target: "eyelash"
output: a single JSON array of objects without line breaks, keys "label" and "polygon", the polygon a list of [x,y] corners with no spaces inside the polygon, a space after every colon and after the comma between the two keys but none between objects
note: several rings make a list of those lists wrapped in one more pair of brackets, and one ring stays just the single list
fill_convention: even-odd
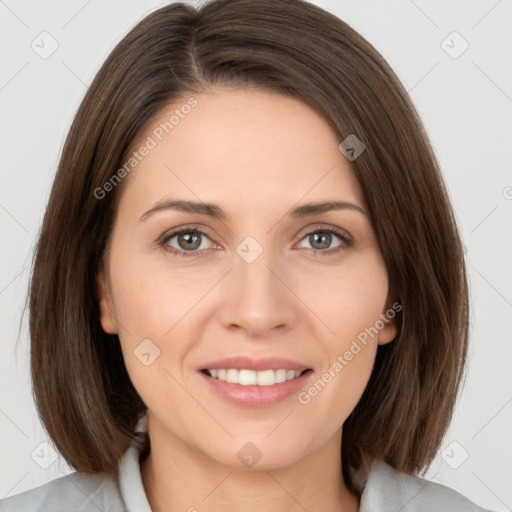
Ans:
[{"label": "eyelash", "polygon": [[[168,243],[174,237],[183,233],[197,233],[205,236],[211,240],[207,233],[194,227],[185,227],[164,235],[158,242],[158,245],[166,251],[178,256],[183,257],[200,256],[204,254],[208,249],[189,251],[178,250],[169,246]],[[338,246],[333,249],[326,249],[322,250],[318,249],[306,249],[312,252],[314,256],[324,256],[333,255],[345,249],[347,249],[353,246],[353,241],[341,230],[333,227],[325,228],[316,227],[306,233],[301,239],[301,241],[310,235],[317,232],[334,234],[340,238],[341,242]]]}]

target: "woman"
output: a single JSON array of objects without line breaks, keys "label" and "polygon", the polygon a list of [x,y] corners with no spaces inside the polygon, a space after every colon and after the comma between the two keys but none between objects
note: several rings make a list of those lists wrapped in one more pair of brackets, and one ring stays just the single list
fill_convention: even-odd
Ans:
[{"label": "woman", "polygon": [[417,114],[402,85],[377,51],[344,22],[307,2],[292,0],[214,0],[197,9],[174,3],[147,16],[114,49],[98,73],[79,108],[64,147],[36,250],[30,293],[31,364],[35,397],[40,417],[59,451],[77,472],[0,502],[0,510],[119,510],[142,511],[213,510],[479,511],[484,510],[454,491],[416,476],[434,459],[449,423],[464,369],[467,347],[468,302],[463,253],[450,203],[435,158]]}]

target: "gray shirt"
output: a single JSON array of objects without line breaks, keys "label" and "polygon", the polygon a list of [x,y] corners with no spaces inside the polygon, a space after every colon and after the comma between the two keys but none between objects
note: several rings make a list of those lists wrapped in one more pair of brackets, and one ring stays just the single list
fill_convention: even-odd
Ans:
[{"label": "gray shirt", "polygon": [[[93,475],[76,472],[55,479],[43,485],[0,501],[0,512],[151,512],[142,482],[139,463],[139,452],[135,446],[131,446],[124,455],[115,475],[97,474]],[[397,472],[390,466],[380,461],[374,461],[367,475],[361,499],[360,512],[491,512],[478,506],[459,493],[445,486],[419,477]],[[136,430],[145,430],[141,419]]]}]

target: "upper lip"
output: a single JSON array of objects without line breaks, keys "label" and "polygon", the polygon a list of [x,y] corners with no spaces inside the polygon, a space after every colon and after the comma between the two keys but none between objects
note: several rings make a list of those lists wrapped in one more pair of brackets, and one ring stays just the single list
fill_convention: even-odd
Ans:
[{"label": "upper lip", "polygon": [[311,368],[298,362],[287,359],[274,357],[260,358],[257,359],[245,356],[236,356],[224,359],[212,361],[201,366],[200,370],[205,369],[247,369],[255,371],[260,371],[270,369],[276,370],[281,369],[303,371]]}]

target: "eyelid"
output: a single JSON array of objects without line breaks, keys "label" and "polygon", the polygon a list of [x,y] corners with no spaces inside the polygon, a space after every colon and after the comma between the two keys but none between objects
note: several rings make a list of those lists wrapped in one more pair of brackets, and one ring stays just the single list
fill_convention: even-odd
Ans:
[{"label": "eyelid", "polygon": [[[335,232],[338,236],[342,236],[353,243],[353,237],[344,229],[336,226],[325,224],[320,223],[312,226],[312,227],[302,234],[301,240],[306,236],[312,233],[319,231],[330,231]],[[303,231],[299,231],[299,233],[295,236],[297,236]]]},{"label": "eyelid", "polygon": [[158,238],[157,242],[165,241],[174,236],[181,233],[181,232],[196,231],[207,236],[213,243],[213,236],[209,233],[209,229],[201,224],[197,224],[191,223],[193,224],[186,224],[175,227],[167,231],[162,235]]}]

